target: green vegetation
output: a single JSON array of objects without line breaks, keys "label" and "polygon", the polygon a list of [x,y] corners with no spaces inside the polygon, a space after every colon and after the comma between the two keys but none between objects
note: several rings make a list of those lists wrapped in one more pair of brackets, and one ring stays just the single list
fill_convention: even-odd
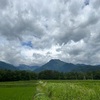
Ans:
[{"label": "green vegetation", "polygon": [[100,100],[100,81],[50,81],[47,83],[40,81],[37,87],[37,93],[34,98],[34,100]]},{"label": "green vegetation", "polygon": [[33,100],[34,94],[35,96],[36,86],[36,81],[21,81],[17,82],[0,82],[0,100]]},{"label": "green vegetation", "polygon": [[19,71],[15,70],[17,71],[7,70],[0,70],[0,81],[13,81],[26,80],[33,80],[37,79],[37,74],[33,72],[29,71]]},{"label": "green vegetation", "polygon": [[0,82],[0,100],[100,100],[100,81],[88,80],[89,81],[82,80],[84,81],[80,80],[81,81],[77,80],[50,80],[46,81],[27,81],[11,82]]},{"label": "green vegetation", "polygon": [[[100,79],[100,71],[86,72],[75,72],[63,73],[55,71],[48,70],[37,73],[36,73],[29,71],[18,71],[4,70],[0,70],[0,81],[15,81],[17,82],[0,82],[0,100],[100,100],[100,81],[95,81],[99,79]],[[47,80],[47,82],[45,81],[38,81],[39,79],[42,80]],[[27,81],[18,81],[19,80],[29,80]],[[33,80],[35,81],[30,81]]]},{"label": "green vegetation", "polygon": [[27,80],[90,80],[88,79],[95,80],[99,80],[100,78],[100,71],[86,72],[71,72],[65,73],[49,70],[47,70],[37,73],[29,71],[18,71],[4,70],[0,70],[0,81],[12,81]]}]

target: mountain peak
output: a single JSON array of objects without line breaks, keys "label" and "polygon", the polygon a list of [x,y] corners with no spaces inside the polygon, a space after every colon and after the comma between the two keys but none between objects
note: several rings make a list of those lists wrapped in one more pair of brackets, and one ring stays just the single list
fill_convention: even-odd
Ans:
[{"label": "mountain peak", "polygon": [[57,59],[52,59],[48,62],[63,62],[61,60]]},{"label": "mountain peak", "polygon": [[58,59],[51,59],[51,60],[42,66],[40,68],[35,70],[36,72],[40,72],[46,70],[52,70],[59,71],[60,72],[63,67],[66,63]]}]

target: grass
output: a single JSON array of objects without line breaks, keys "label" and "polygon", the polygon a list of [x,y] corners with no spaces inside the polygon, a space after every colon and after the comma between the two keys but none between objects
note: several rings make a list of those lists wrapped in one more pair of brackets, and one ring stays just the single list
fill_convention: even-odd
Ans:
[{"label": "grass", "polygon": [[11,82],[0,82],[0,100],[100,100],[100,81],[92,81],[94,80],[86,81],[76,81],[78,80],[70,81],[63,81],[59,80],[55,81],[52,80],[48,81],[27,81]]},{"label": "grass", "polygon": [[[51,81],[50,83],[50,80],[47,84],[44,82],[40,82],[37,88],[37,97],[36,95],[35,100],[100,100],[100,81]],[[42,95],[39,95],[40,94]]]},{"label": "grass", "polygon": [[33,100],[33,97],[35,93],[36,88],[35,90],[36,86],[36,81],[22,81],[18,82],[1,82],[0,85],[0,100]]}]

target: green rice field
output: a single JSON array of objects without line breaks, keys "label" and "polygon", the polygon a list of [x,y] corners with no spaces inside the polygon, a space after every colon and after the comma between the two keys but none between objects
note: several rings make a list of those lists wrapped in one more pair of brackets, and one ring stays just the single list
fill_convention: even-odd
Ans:
[{"label": "green rice field", "polygon": [[97,81],[90,80],[86,81],[79,81],[75,80],[69,81],[62,81],[58,80],[56,81],[52,80],[50,81],[27,81],[11,82],[0,82],[0,100],[100,100],[100,81],[97,80]]},{"label": "green rice field", "polygon": [[35,94],[36,86],[36,81],[22,81],[18,82],[0,82],[0,100],[33,100],[34,94]]}]

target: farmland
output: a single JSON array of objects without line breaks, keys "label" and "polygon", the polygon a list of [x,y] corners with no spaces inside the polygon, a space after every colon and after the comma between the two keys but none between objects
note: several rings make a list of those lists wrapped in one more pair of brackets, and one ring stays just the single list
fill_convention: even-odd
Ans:
[{"label": "farmland", "polygon": [[36,82],[34,81],[21,81],[17,82],[0,82],[0,100],[33,100],[33,97],[35,92]]},{"label": "farmland", "polygon": [[37,88],[38,95],[35,100],[100,100],[100,81],[54,81],[56,82],[51,81],[47,83],[43,82],[40,82]]},{"label": "farmland", "polygon": [[49,81],[27,81],[11,82],[0,82],[0,100],[100,100],[100,81],[95,81],[91,80],[85,81],[87,80],[81,81],[73,80],[67,81],[69,80],[65,81],[61,80],[53,81],[55,80],[51,80]]}]

